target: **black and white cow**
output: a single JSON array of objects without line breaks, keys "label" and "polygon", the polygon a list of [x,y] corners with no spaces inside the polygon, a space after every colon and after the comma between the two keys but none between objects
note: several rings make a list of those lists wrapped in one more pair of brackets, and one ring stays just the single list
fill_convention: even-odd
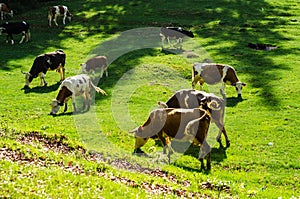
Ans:
[{"label": "black and white cow", "polygon": [[65,21],[67,17],[70,23],[71,21],[71,17],[73,16],[69,11],[68,7],[63,5],[57,5],[59,6],[54,6],[50,7],[48,14],[48,19],[49,27],[51,27],[51,25],[52,19],[57,27],[58,26],[57,21],[57,17],[59,16],[63,17],[63,23],[65,26]]},{"label": "black and white cow", "polygon": [[80,74],[82,75],[78,75],[70,77],[64,80],[60,86],[59,92],[56,98],[57,99],[52,100],[51,104],[50,104],[52,109],[50,113],[51,115],[55,115],[59,110],[61,106],[65,105],[64,112],[66,112],[68,107],[67,108],[67,103],[70,98],[72,98],[73,110],[75,114],[77,111],[75,101],[76,103],[75,97],[78,96],[82,95],[84,100],[83,101],[83,105],[82,109],[84,110],[86,106],[86,100],[88,100],[88,104],[87,111],[90,109],[91,99],[91,95],[92,87],[96,92],[100,93],[99,92],[103,94],[103,95],[107,95],[105,91],[98,87],[94,85],[92,81],[89,76],[85,74]]},{"label": "black and white cow", "polygon": [[[186,36],[192,38],[194,37],[194,33],[193,35],[192,31],[186,30],[180,27],[162,27],[161,30],[160,37],[161,35],[162,45],[163,50],[164,48],[164,43],[165,39],[167,39],[167,43],[172,47],[173,47],[178,44],[179,45],[179,49],[182,49],[183,38]],[[174,44],[172,44],[170,39],[175,39],[176,41],[176,43]]]},{"label": "black and white cow", "polygon": [[214,122],[219,129],[219,133],[215,139],[219,142],[221,149],[223,146],[221,142],[221,134],[223,133],[225,137],[226,141],[226,147],[230,147],[230,141],[227,135],[224,124],[225,102],[223,99],[211,93],[207,93],[203,91],[201,91],[190,89],[183,89],[175,92],[175,94],[170,97],[166,103],[162,102],[158,102],[158,105],[163,108],[182,108],[186,109],[197,108],[201,106],[205,109],[207,110],[208,109],[207,104],[212,102],[213,101],[217,102],[218,106],[219,107],[213,107],[212,111],[211,109],[212,122]]},{"label": "black and white cow", "polygon": [[8,15],[12,17],[13,17],[13,10],[9,9],[7,5],[4,3],[0,3],[0,8],[1,20],[4,20],[5,16]]},{"label": "black and white cow", "polygon": [[23,74],[25,74],[26,83],[25,81],[25,87],[29,87],[29,84],[32,82],[33,78],[40,76],[41,81],[41,85],[47,85],[47,83],[45,79],[45,76],[48,70],[55,70],[60,73],[61,80],[62,82],[65,78],[65,70],[64,65],[65,67],[66,54],[62,51],[64,50],[56,50],[56,51],[43,54],[40,55],[36,57],[32,66],[29,72],[23,72]]},{"label": "black and white cow", "polygon": [[230,85],[235,87],[239,98],[242,94],[242,87],[247,85],[246,84],[246,83],[241,82],[237,76],[235,69],[231,66],[223,64],[213,63],[194,63],[192,73],[192,87],[194,88],[197,83],[199,82],[200,86],[200,90],[202,90],[202,85],[203,85],[205,81],[206,83],[211,85],[219,83],[222,83],[221,92],[222,95],[225,96],[225,84]]},{"label": "black and white cow", "polygon": [[28,42],[30,38],[30,31],[29,29],[30,27],[28,23],[24,21],[20,22],[6,22],[0,25],[0,36],[2,33],[6,33],[7,35],[6,41],[8,44],[8,41],[10,38],[12,46],[14,43],[13,36],[11,35],[16,34],[22,34],[22,37],[19,43],[21,44],[24,40],[24,38],[26,42]]}]

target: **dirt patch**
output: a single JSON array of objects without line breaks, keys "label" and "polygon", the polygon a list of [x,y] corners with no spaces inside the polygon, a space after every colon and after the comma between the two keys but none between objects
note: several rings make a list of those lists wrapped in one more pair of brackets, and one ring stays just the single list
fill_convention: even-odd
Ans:
[{"label": "dirt patch", "polygon": [[[57,162],[47,159],[44,157],[35,157],[30,154],[26,155],[19,150],[14,150],[4,147],[0,149],[0,159],[15,162],[22,164],[46,167],[53,166],[58,166],[63,170],[71,173],[75,175],[83,174],[88,175],[92,174],[112,181],[118,183],[126,184],[128,186],[136,188],[141,188],[152,194],[170,194],[185,198],[210,198],[206,195],[199,192],[193,192],[185,190],[186,189],[176,188],[176,189],[169,185],[155,184],[148,182],[144,182],[138,183],[130,179],[113,175],[111,174],[105,173],[105,168],[100,168],[95,171],[87,171],[84,167],[79,165],[75,162],[63,163],[65,162]],[[68,145],[66,141],[68,139],[64,136],[58,136],[48,137],[36,132],[31,132],[17,137],[17,141],[25,145],[38,146],[42,146],[46,151],[51,150],[56,152],[65,154],[74,153],[80,153],[87,161],[91,161],[99,163],[105,163],[111,165],[116,168],[136,172],[143,173],[155,177],[162,178],[168,181],[183,187],[187,187],[191,186],[190,180],[178,180],[177,176],[161,170],[159,169],[152,169],[143,167],[136,163],[131,163],[123,159],[114,159],[110,157],[104,157],[101,153],[95,152],[86,153],[86,150],[82,147],[78,146],[74,147]],[[217,191],[224,191],[230,194],[230,187],[223,184],[214,184],[210,182],[203,182],[199,187],[199,189],[208,190],[206,189]]]},{"label": "dirt patch", "polygon": [[38,132],[30,132],[30,133],[20,136],[17,139],[17,141],[21,142],[23,144],[30,145],[34,145],[40,143],[41,143],[45,150],[51,150],[58,153],[62,153],[67,154],[75,151],[84,154],[86,151],[83,147],[79,146],[76,147],[78,148],[75,148],[69,145],[65,142],[68,138],[62,135],[54,135],[53,137],[49,137],[42,135]]}]

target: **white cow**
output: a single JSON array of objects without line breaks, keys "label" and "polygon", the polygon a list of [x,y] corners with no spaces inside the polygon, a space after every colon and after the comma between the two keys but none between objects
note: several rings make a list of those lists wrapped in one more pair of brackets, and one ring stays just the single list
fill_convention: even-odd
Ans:
[{"label": "white cow", "polygon": [[77,111],[75,101],[75,97],[78,96],[82,95],[84,100],[83,101],[83,108],[82,108],[84,111],[86,104],[86,98],[88,98],[88,105],[87,112],[90,108],[91,98],[91,93],[92,87],[98,92],[102,93],[103,95],[107,95],[105,91],[98,87],[93,84],[89,76],[85,74],[80,74],[82,75],[78,75],[70,77],[64,80],[60,86],[59,92],[56,98],[57,99],[52,100],[51,105],[52,109],[50,113],[51,115],[55,115],[63,104],[65,104],[65,107],[64,112],[68,111],[67,110],[67,103],[70,98],[72,98],[73,109],[75,114]]}]

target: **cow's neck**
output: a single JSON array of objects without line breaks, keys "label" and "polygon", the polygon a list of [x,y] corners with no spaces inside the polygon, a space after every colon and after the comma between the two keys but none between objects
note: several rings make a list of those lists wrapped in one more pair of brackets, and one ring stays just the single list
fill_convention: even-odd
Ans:
[{"label": "cow's neck", "polygon": [[60,90],[56,98],[57,101],[61,104],[63,104],[67,98],[69,98],[72,94],[72,92],[68,90],[64,85]]},{"label": "cow's neck", "polygon": [[231,68],[229,67],[227,70],[227,72],[223,80],[223,82],[228,83],[226,82],[230,82],[231,85],[233,85],[237,82],[239,81],[239,80],[236,75],[235,71]]}]

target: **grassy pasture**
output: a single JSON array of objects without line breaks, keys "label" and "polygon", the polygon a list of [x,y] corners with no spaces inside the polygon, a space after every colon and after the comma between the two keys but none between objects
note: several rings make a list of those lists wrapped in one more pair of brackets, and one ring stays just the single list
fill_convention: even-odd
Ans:
[{"label": "grassy pasture", "polygon": [[[12,46],[5,43],[5,36],[0,36],[0,73],[1,77],[0,130],[0,197],[77,198],[174,198],[182,196],[217,198],[300,198],[300,150],[299,103],[300,91],[299,80],[300,74],[299,45],[300,6],[297,0],[281,1],[270,0],[262,1],[197,1],[193,0],[164,2],[155,0],[150,2],[134,1],[89,1],[67,0],[42,3],[32,10],[19,12],[12,20],[27,20],[31,25],[31,41],[22,45],[16,44]],[[212,172],[199,172],[198,153],[197,149],[175,141],[176,151],[170,165],[164,163],[164,157],[160,157],[161,146],[153,140],[149,141],[143,149],[155,158],[133,157],[134,137],[127,132],[144,122],[150,111],[157,107],[157,101],[165,101],[178,89],[191,87],[191,63],[209,58],[215,62],[229,64],[236,68],[239,78],[248,84],[243,90],[243,99],[238,101],[234,88],[227,86],[226,127],[232,145],[226,150],[220,150],[214,140],[217,130],[212,124],[209,139],[212,146]],[[98,85],[107,92],[108,96],[95,95],[95,103],[87,113],[72,115],[72,107],[70,102],[68,112],[55,117],[49,115],[50,110],[49,103],[57,95],[59,75],[49,70],[47,74],[48,87],[39,87],[39,79],[34,79],[29,90],[22,89],[25,83],[24,76],[20,71],[29,71],[35,57],[40,54],[62,48],[67,55],[66,66],[66,76],[78,74],[80,70],[79,64],[95,54],[107,55],[110,63],[109,76],[99,80]],[[159,37],[155,35],[160,26],[181,26],[191,29],[197,37],[185,41],[183,48],[199,54],[200,58],[187,58],[184,54],[161,51]],[[72,22],[63,27],[60,18],[58,27],[47,28],[46,12],[49,6],[64,3],[74,15]],[[247,47],[248,42],[273,44],[279,47],[273,51],[264,51],[254,50]],[[159,175],[145,173],[136,168],[138,164],[151,169],[159,168]],[[91,160],[91,153],[81,153],[82,148],[88,151],[98,151],[103,157],[101,161]],[[21,137],[31,137],[30,132],[35,132],[42,137],[25,142]],[[210,92],[216,89],[205,85],[205,89]],[[20,40],[17,34],[15,42]],[[80,99],[76,105],[80,107]],[[69,150],[63,151],[63,146]]]}]

